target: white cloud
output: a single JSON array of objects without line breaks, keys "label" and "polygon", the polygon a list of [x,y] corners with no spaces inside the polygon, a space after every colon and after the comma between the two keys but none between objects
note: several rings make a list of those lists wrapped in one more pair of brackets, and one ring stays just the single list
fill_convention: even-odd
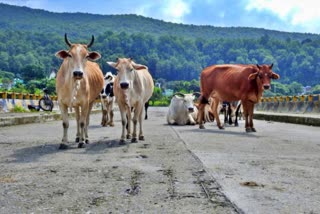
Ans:
[{"label": "white cloud", "polygon": [[167,21],[178,23],[182,23],[183,21],[184,16],[190,13],[191,13],[190,5],[191,1],[177,0],[164,0],[160,1],[149,1],[140,6],[135,8],[135,12],[140,15],[151,17],[153,17]]},{"label": "white cloud", "polygon": [[187,3],[181,0],[166,0],[168,1],[163,1],[163,5],[162,12],[164,16],[165,17],[169,20],[173,22],[182,22],[184,16],[190,13],[191,12],[190,7]]},{"label": "white cloud", "polygon": [[318,7],[314,4],[314,0],[280,0],[282,1],[274,0],[250,0],[245,9],[249,11],[256,9],[260,11],[265,10],[270,11],[279,17],[281,20],[290,22],[293,25],[308,25],[308,22],[314,22],[316,20],[320,21],[320,15]]}]

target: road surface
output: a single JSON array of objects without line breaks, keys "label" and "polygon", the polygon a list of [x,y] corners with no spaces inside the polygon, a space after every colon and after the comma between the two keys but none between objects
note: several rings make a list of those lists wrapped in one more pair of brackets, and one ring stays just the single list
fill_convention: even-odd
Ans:
[{"label": "road surface", "polygon": [[[201,130],[196,126],[170,126],[166,124],[166,108],[151,108],[149,110],[149,119],[144,122],[145,141],[132,144],[128,141],[127,145],[122,146],[118,144],[121,128],[119,112],[115,113],[115,127],[100,127],[101,114],[92,114],[89,131],[90,143],[85,149],[78,149],[76,144],[71,142],[71,148],[67,150],[57,150],[63,134],[61,121],[5,127],[0,128],[0,213],[291,213],[320,213],[320,127],[315,127],[300,125],[254,120],[257,133],[244,133],[244,122],[240,120],[240,127],[228,127],[224,130],[219,130],[215,124],[205,124],[206,130]],[[70,123],[69,141],[74,141],[75,125],[73,119]]]}]

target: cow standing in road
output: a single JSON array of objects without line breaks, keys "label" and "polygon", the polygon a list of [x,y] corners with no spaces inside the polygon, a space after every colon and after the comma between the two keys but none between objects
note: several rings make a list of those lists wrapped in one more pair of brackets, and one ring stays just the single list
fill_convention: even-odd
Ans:
[{"label": "cow standing in road", "polygon": [[113,90],[113,86],[115,77],[114,76],[111,72],[107,72],[104,78],[104,86],[100,94],[101,103],[102,107],[102,117],[101,124],[102,126],[106,126],[108,125],[112,127],[114,126],[113,117],[114,116],[113,107],[115,100],[115,98]]},{"label": "cow standing in road", "polygon": [[118,58],[116,62],[106,62],[118,71],[117,77],[115,78],[114,85],[114,91],[121,115],[122,123],[122,132],[120,142],[121,144],[125,143],[125,132],[127,129],[127,139],[131,139],[131,108],[134,114],[132,118],[133,124],[133,129],[131,142],[137,142],[137,124],[139,121],[139,140],[144,140],[144,136],[142,128],[144,105],[150,98],[152,96],[154,85],[152,77],[148,70],[147,66],[135,63],[131,58]]},{"label": "cow standing in road", "polygon": [[85,143],[89,143],[88,134],[89,116],[94,102],[103,88],[103,74],[98,64],[92,61],[98,60],[102,56],[98,53],[93,51],[91,52],[88,50],[94,42],[94,37],[93,35],[90,44],[74,44],[69,41],[65,33],[65,41],[69,48],[69,50],[62,50],[56,53],[56,56],[64,60],[57,74],[56,83],[56,89],[63,122],[63,137],[59,149],[66,149],[68,141],[68,130],[69,126],[68,109],[73,107],[75,110],[77,127],[76,140],[79,148],[85,147]]},{"label": "cow standing in road", "polygon": [[270,89],[271,85],[270,86],[271,79],[277,79],[281,77],[272,71],[273,64],[269,65],[232,65],[228,64],[226,65],[215,65],[207,67],[201,72],[200,79],[200,85],[201,91],[199,111],[199,128],[203,129],[204,127],[203,123],[204,117],[204,108],[207,103],[210,96],[213,98],[213,114],[216,119],[217,125],[220,129],[224,128],[221,124],[218,114],[218,106],[220,101],[227,101],[229,102],[241,100],[245,122],[245,126],[246,132],[255,132],[256,130],[253,124],[253,120],[254,104],[259,102],[264,90]]}]

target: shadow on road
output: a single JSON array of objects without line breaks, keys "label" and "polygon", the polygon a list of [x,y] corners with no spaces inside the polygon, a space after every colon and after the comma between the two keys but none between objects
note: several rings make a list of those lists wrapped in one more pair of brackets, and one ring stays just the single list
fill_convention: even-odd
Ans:
[{"label": "shadow on road", "polygon": [[78,143],[73,142],[68,144],[68,149],[63,150],[59,150],[59,143],[55,144],[47,144],[29,147],[24,148],[15,150],[13,154],[10,157],[8,163],[25,163],[36,162],[43,157],[49,155],[57,153],[67,153],[65,152],[74,153],[96,154],[99,153],[106,153],[106,149],[107,150],[111,148],[121,147],[125,147],[130,144],[128,140],[125,145],[120,145],[118,140],[110,140],[102,139],[104,140],[99,140],[86,145],[86,148],[78,148]]}]

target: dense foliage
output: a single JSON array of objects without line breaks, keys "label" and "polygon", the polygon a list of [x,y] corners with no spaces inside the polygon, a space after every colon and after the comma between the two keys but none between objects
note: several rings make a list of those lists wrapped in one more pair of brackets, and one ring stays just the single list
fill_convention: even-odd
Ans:
[{"label": "dense foliage", "polygon": [[[314,86],[320,83],[320,36],[315,34],[290,33],[251,28],[219,28],[215,27],[174,24],[134,15],[103,16],[86,14],[52,13],[41,10],[35,10],[23,7],[17,7],[0,4],[0,63],[0,80],[7,83],[13,76],[23,79],[26,84],[35,86],[37,81],[42,86],[52,69],[58,70],[62,61],[53,55],[58,51],[66,48],[63,38],[64,32],[68,33],[71,42],[87,43],[93,33],[96,39],[92,49],[101,53],[102,59],[98,61],[105,73],[110,70],[114,72],[106,63],[106,61],[114,61],[118,57],[133,57],[136,62],[147,65],[155,80],[161,79],[165,82],[170,81],[194,81],[189,83],[192,86],[189,91],[195,91],[201,70],[205,67],[214,64],[232,63],[243,64],[269,64],[274,63],[274,71],[280,74],[277,90],[269,93],[279,94],[281,90],[286,94],[297,92],[288,87],[295,82],[301,89],[301,84]],[[178,88],[175,84],[168,84],[168,88]],[[282,90],[282,85],[287,89]],[[188,85],[184,84],[185,89]]]}]

